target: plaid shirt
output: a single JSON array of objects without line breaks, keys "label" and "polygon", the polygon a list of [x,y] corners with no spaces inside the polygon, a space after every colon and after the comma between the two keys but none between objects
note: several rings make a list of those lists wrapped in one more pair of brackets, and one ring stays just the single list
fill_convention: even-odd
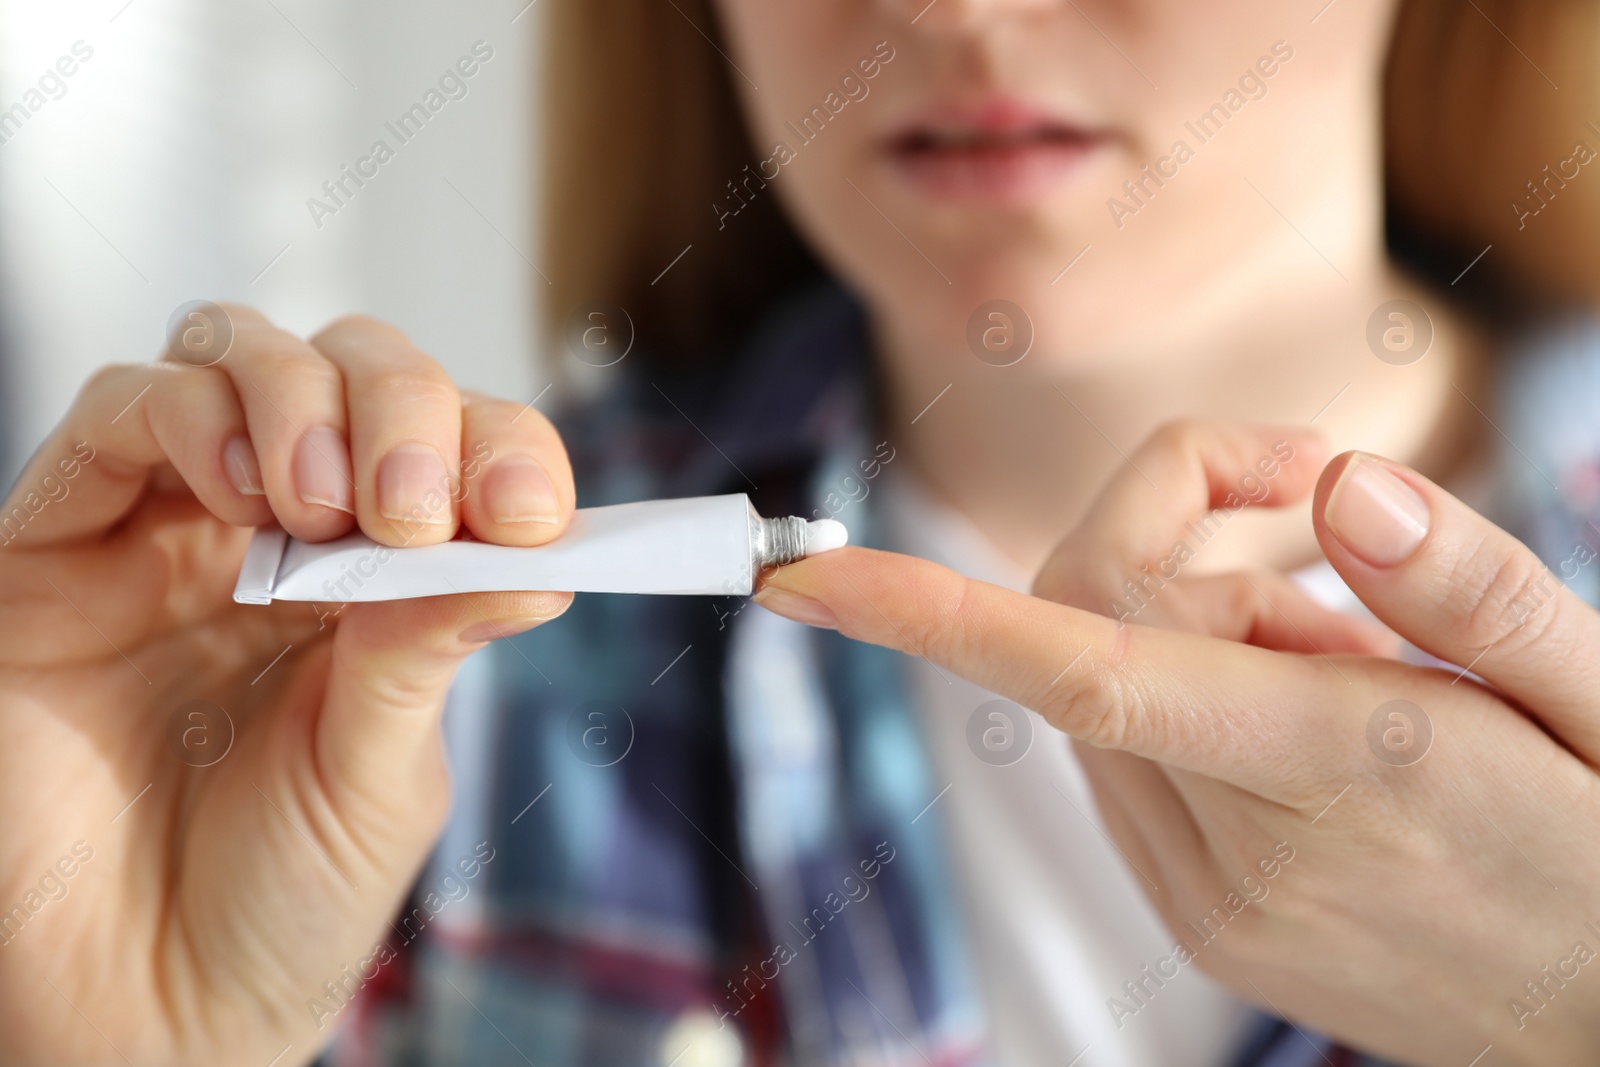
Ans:
[{"label": "plaid shirt", "polygon": [[[325,1058],[329,1065],[448,1064],[594,1067],[897,1064],[987,1064],[979,995],[971,974],[930,772],[899,655],[796,625],[752,627],[744,598],[582,596],[559,622],[494,645],[464,670],[446,720],[458,795],[449,826],[374,977],[340,987],[356,995],[325,1000],[341,1033]],[[583,504],[744,491],[764,515],[811,514],[837,465],[865,454],[873,390],[859,308],[831,288],[786,309],[731,367],[701,378],[633,365],[600,402],[564,424]],[[1292,1025],[1264,1016],[1235,1061],[1237,1067],[1351,1067],[1377,1064]]]}]

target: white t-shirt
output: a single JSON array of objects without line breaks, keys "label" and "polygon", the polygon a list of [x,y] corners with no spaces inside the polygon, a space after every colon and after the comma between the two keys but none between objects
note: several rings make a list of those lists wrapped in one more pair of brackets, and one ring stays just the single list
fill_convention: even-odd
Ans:
[{"label": "white t-shirt", "polygon": [[[923,665],[914,671],[915,696],[939,787],[949,786],[936,803],[948,833],[995,1062],[1010,1067],[1053,1064],[1059,1067],[1217,1067],[1228,1062],[1249,1030],[1250,1009],[1190,963],[1158,988],[1141,971],[1172,955],[1175,942],[1145,897],[1146,885],[1108,836],[1069,739],[1032,712],[1018,709],[1031,728],[1032,742],[1021,748],[1026,729],[980,712],[976,746],[969,744],[969,723],[980,706],[999,697],[954,675]],[[1032,583],[963,516],[932,498],[903,472],[889,471],[875,489],[889,547],[939,563],[968,576],[1023,592]],[[1143,981],[1148,992],[1140,1002],[1129,998],[1123,983]],[[1108,1002],[1114,997],[1139,1010],[1114,1014]]]}]

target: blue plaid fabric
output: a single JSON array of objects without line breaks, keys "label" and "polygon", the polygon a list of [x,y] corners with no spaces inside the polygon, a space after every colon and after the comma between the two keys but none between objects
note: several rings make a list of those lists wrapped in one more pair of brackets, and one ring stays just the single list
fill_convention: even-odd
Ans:
[{"label": "blue plaid fabric", "polygon": [[[726,1038],[736,1032],[745,1064],[987,1064],[979,999],[972,979],[932,782],[899,656],[748,610],[743,598],[585,596],[557,623],[495,645],[463,674],[449,717],[458,802],[434,863],[417,886],[421,900],[477,841],[491,849],[475,880],[422,923],[397,927],[393,957],[340,1014],[329,1064],[510,1065],[625,1067],[737,1063]],[[788,307],[731,367],[702,378],[635,366],[597,403],[564,423],[583,504],[745,491],[765,515],[812,514],[836,464],[865,455],[874,397],[860,308],[831,287]],[[1263,1018],[1236,1058],[1236,1067],[1378,1067],[1375,1062],[1277,1019]],[[872,541],[870,515],[852,517],[853,536]]]}]

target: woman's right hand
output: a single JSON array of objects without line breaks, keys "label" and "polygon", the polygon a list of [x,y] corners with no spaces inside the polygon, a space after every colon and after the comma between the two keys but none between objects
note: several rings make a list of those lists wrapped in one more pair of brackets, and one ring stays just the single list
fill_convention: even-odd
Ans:
[{"label": "woman's right hand", "polygon": [[494,637],[523,630],[562,613],[570,593],[473,594],[387,603],[235,605],[230,598],[251,527],[274,519],[301,540],[325,541],[356,529],[393,547],[448,541],[462,525],[483,542],[532,546],[556,538],[570,520],[575,496],[569,463],[555,429],[525,404],[460,394],[442,369],[393,328],[361,317],[341,320],[306,343],[244,308],[227,308],[235,339],[221,362],[203,368],[176,361],[104,368],[85,386],[62,424],[34,455],[0,512],[0,873],[0,1061],[16,1064],[286,1064],[308,1062],[333,1030],[307,1003],[371,956],[439,831],[450,799],[439,726],[445,692],[461,659]]}]

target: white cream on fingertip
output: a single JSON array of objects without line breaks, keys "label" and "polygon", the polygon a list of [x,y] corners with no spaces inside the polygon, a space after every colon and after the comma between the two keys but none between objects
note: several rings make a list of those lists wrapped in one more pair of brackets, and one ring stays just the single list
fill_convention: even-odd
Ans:
[{"label": "white cream on fingertip", "polygon": [[810,556],[844,547],[848,544],[848,530],[841,522],[831,519],[808,521],[806,532],[805,555]]}]

